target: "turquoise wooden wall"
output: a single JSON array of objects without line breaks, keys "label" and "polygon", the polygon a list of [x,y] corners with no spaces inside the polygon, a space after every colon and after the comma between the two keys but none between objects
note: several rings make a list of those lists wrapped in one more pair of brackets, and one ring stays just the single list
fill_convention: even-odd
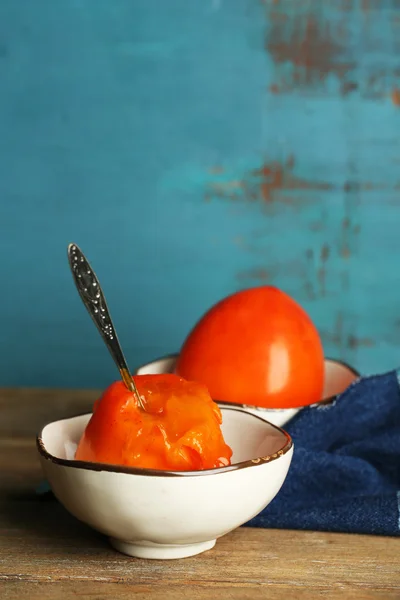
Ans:
[{"label": "turquoise wooden wall", "polygon": [[346,360],[366,373],[400,365],[400,0],[34,0],[0,0],[0,84],[1,328],[0,385],[103,386],[117,376],[113,365],[79,299],[67,267],[66,244],[73,240],[82,247],[101,279],[131,366],[177,349],[195,320],[215,301],[240,288],[266,283],[280,286],[302,303],[319,326],[327,354]]}]

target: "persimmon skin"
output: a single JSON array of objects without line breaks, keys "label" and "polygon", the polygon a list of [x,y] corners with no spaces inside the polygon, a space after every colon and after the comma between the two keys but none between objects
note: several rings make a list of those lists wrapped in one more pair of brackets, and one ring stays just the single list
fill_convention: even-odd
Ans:
[{"label": "persimmon skin", "polygon": [[288,295],[275,287],[262,286],[237,292],[214,305],[198,322],[185,340],[176,364],[175,371],[180,376],[202,382],[206,385],[213,399],[238,404],[245,404],[268,408],[292,408],[312,404],[322,399],[324,379],[324,356],[322,344],[317,329],[303,308]]},{"label": "persimmon skin", "polygon": [[134,394],[128,390],[122,381],[118,381],[109,386],[102,396],[95,404],[93,414],[82,436],[75,455],[76,460],[151,469],[180,471],[201,470],[225,466],[229,465],[232,452],[224,441],[220,427],[222,420],[220,409],[212,400],[205,386],[182,378],[172,374],[162,375],[136,375],[134,379],[139,393],[146,403],[146,413],[141,409]]}]

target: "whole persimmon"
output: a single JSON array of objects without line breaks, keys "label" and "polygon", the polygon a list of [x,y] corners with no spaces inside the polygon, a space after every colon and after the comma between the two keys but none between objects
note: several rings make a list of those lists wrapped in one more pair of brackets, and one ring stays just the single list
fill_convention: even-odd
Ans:
[{"label": "whole persimmon", "polygon": [[304,309],[288,295],[275,287],[262,286],[241,291],[227,297],[212,307],[200,320],[185,340],[176,364],[175,372],[184,378],[199,381],[205,384],[214,399],[234,403],[251,405],[268,408],[293,408],[314,403],[322,399],[324,379],[324,354],[318,331]]}]

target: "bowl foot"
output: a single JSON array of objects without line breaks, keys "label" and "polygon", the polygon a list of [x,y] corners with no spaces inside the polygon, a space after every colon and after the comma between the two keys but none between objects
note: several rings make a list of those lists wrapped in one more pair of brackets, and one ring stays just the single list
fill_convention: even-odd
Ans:
[{"label": "bowl foot", "polygon": [[215,546],[216,540],[212,540],[193,544],[170,544],[158,544],[150,542],[125,542],[114,538],[110,538],[110,544],[118,551],[127,555],[139,558],[165,560],[184,558],[196,555],[211,549]]}]

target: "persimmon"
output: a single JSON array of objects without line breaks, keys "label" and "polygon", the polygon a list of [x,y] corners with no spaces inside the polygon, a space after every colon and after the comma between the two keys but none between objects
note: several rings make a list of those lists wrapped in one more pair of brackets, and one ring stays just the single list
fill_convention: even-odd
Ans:
[{"label": "persimmon", "polygon": [[214,305],[200,320],[189,334],[182,347],[175,370],[178,375],[204,383],[215,400],[251,405],[268,408],[289,408],[312,404],[322,399],[324,379],[324,357],[322,344],[317,329],[303,308],[287,294],[274,287],[262,286],[237,292]]},{"label": "persimmon", "polygon": [[182,378],[172,374],[162,375],[140,375],[133,377],[139,393],[144,402],[146,411],[141,410],[135,395],[127,389],[122,381],[117,381],[107,388],[100,399],[95,404],[93,414],[82,436],[75,455],[77,460],[151,469],[181,471],[210,469],[229,465],[232,452],[224,440],[221,430],[222,416],[218,406],[212,399],[205,386]]}]

